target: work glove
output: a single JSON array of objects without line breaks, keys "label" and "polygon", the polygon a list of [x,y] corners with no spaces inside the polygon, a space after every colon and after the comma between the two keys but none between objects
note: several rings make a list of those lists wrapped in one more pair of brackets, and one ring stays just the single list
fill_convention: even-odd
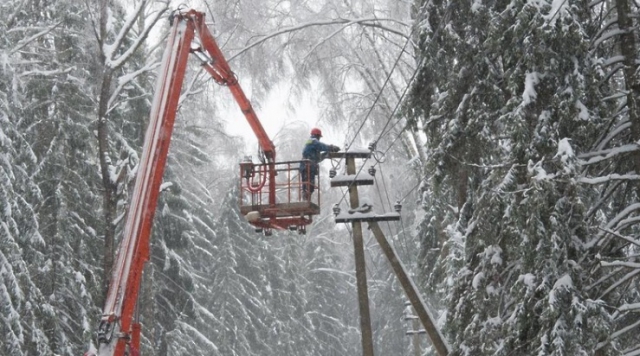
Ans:
[{"label": "work glove", "polygon": [[340,147],[332,145],[330,145],[330,151],[333,152],[338,152],[340,151]]}]

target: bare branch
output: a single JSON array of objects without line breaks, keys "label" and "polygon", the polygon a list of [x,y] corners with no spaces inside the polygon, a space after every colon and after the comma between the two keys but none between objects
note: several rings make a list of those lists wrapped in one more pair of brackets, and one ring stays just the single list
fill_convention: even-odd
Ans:
[{"label": "bare branch", "polygon": [[620,234],[616,232],[604,228],[598,227],[601,230],[613,235],[614,236],[620,238],[637,246],[640,246],[640,241],[634,239]]},{"label": "bare branch", "polygon": [[55,24],[46,28],[30,37],[29,37],[18,42],[18,44],[14,48],[9,51],[10,55],[20,50],[26,46],[30,43],[45,35],[49,33],[62,23],[62,21],[60,21]]},{"label": "bare branch", "polygon": [[[590,152],[579,155],[578,157],[580,160],[580,164],[584,165],[588,165],[600,162],[623,153],[633,152],[639,150],[638,144],[632,143],[634,144],[628,144],[604,150]],[[588,158],[588,160],[584,160]]]},{"label": "bare branch", "polygon": [[103,51],[107,60],[111,60],[115,49],[119,48],[122,44],[122,43],[141,14],[148,1],[149,0],[141,0],[133,12],[125,22],[123,26],[119,31],[113,43],[111,44],[103,44]]},{"label": "bare branch", "polygon": [[614,231],[611,229],[620,229],[622,225],[626,226],[634,220],[639,218],[624,219],[628,216],[634,212],[640,209],[640,203],[635,203],[628,206],[622,211],[608,222],[604,228],[601,228],[602,231],[595,236],[592,240],[585,244],[585,247],[588,248],[592,247],[596,245],[602,245],[603,242],[606,231]]},{"label": "bare branch", "polygon": [[168,8],[168,3],[164,2],[164,7],[155,12],[155,16],[151,20],[146,26],[143,31],[132,45],[120,56],[112,60],[108,55],[106,61],[109,67],[113,69],[119,68],[122,65],[134,54],[139,47],[143,44],[151,30],[166,11]]},{"label": "bare branch", "polygon": [[632,174],[620,175],[622,174],[610,174],[610,175],[599,177],[581,177],[577,178],[577,182],[582,183],[595,185],[596,184],[602,184],[617,180],[640,180],[640,175]]},{"label": "bare branch", "polygon": [[[630,304],[625,304],[619,307],[618,309],[621,311],[631,311],[640,310],[640,303],[634,303]],[[640,324],[640,321],[639,322]]]},{"label": "bare branch", "polygon": [[33,70],[20,73],[21,78],[22,77],[39,75],[42,76],[48,76],[46,77],[56,76],[62,74],[68,73],[75,69],[75,67],[71,67],[71,68],[55,70],[46,71],[38,70]]},{"label": "bare branch", "polygon": [[611,336],[605,341],[598,343],[595,350],[599,350],[611,343],[611,341],[619,337],[629,331],[635,331],[638,326],[640,326],[640,321],[638,321],[621,329],[611,334]]},{"label": "bare branch", "polygon": [[105,115],[107,115],[121,103],[119,103],[114,105],[118,97],[126,85],[132,82],[136,78],[141,75],[147,72],[155,70],[161,63],[156,62],[154,63],[150,63],[146,65],[142,68],[134,72],[126,74],[118,78],[118,85],[113,91],[108,101],[107,107],[108,107],[107,111]]},{"label": "bare branch", "polygon": [[627,129],[631,127],[631,123],[629,121],[625,121],[614,128],[612,132],[611,132],[601,141],[600,142],[596,148],[596,150],[601,150],[614,138],[619,134]]},{"label": "bare branch", "polygon": [[601,261],[601,265],[604,267],[619,266],[636,269],[640,269],[640,263],[621,261],[613,261],[611,262]]},{"label": "bare branch", "polygon": [[322,39],[316,42],[314,46],[308,51],[306,55],[303,56],[303,61],[305,61],[312,53],[316,51],[317,48],[328,41],[351,25],[352,24],[346,24],[329,35]]},{"label": "bare branch", "polygon": [[640,269],[634,269],[634,270],[628,273],[623,277],[619,279],[605,290],[600,296],[599,299],[602,299],[606,297],[609,293],[613,291],[621,285],[631,280],[637,275],[640,273]]},{"label": "bare branch", "polygon": [[18,6],[14,7],[14,9],[13,13],[9,15],[6,22],[6,26],[7,28],[11,28],[13,26],[15,19],[22,9],[30,0],[23,0]]},{"label": "bare branch", "polygon": [[301,30],[306,28],[320,26],[331,26],[335,25],[346,24],[345,27],[354,24],[359,24],[364,26],[368,26],[380,28],[406,38],[408,35],[391,28],[383,26],[379,23],[384,22],[393,22],[401,24],[410,28],[410,25],[399,20],[393,19],[370,17],[372,18],[352,19],[335,19],[324,21],[311,22],[282,29],[265,36],[259,40],[247,46],[229,58],[230,61],[252,48],[259,45],[267,40],[278,36],[284,34]]}]

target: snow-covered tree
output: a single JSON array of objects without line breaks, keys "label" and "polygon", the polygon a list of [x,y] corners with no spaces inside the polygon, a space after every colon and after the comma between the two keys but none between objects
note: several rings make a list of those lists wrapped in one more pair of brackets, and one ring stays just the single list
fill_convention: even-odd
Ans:
[{"label": "snow-covered tree", "polygon": [[422,5],[421,55],[425,61],[410,102],[411,108],[425,124],[431,168],[424,191],[430,194],[424,201],[431,204],[424,225],[423,248],[441,247],[439,272],[433,282],[441,281],[447,297],[447,331],[458,354],[592,354],[597,348],[597,342],[608,339],[610,323],[606,310],[587,289],[594,277],[586,272],[597,257],[586,246],[591,234],[585,216],[594,194],[577,183],[580,172],[575,152],[586,150],[603,125],[599,86],[600,76],[596,66],[597,58],[588,50],[594,31],[589,22],[591,13],[587,4],[572,1],[534,2],[477,2],[472,3],[424,1]]},{"label": "snow-covered tree", "polygon": [[584,169],[584,175],[579,181],[586,186],[593,187],[598,193],[598,197],[589,208],[586,216],[595,230],[587,244],[601,259],[601,263],[594,264],[590,270],[598,279],[588,287],[595,297],[601,299],[608,305],[617,309],[614,315],[614,330],[609,338],[600,342],[598,349],[602,352],[616,346],[624,354],[632,354],[640,348],[640,339],[632,331],[640,322],[636,315],[638,299],[637,287],[639,270],[636,260],[638,242],[636,237],[638,233],[637,214],[639,158],[637,144],[640,137],[640,119],[637,102],[639,91],[638,82],[637,25],[638,3],[625,0],[593,3],[593,21],[597,26],[598,32],[593,36],[590,50],[599,56],[598,64],[601,78],[600,87],[603,92],[600,98],[600,106],[609,107],[600,134],[591,142],[591,146],[579,152],[578,158]]},{"label": "snow-covered tree", "polygon": [[15,249],[5,271],[19,275],[22,286],[16,285],[12,292],[21,291],[23,300],[13,299],[22,310],[20,319],[25,331],[15,333],[20,343],[7,342],[11,349],[7,354],[41,354],[54,353],[64,355],[78,354],[89,337],[88,319],[95,309],[94,299],[100,276],[91,259],[97,258],[96,251],[98,222],[91,213],[96,207],[97,180],[93,179],[91,120],[91,84],[85,81],[91,62],[85,51],[72,50],[85,47],[84,37],[77,35],[85,30],[85,23],[82,17],[83,7],[71,2],[9,2],[2,3],[2,52],[3,58],[2,75],[4,148],[6,152],[6,183],[13,181],[19,189],[7,192],[6,208],[8,228],[15,222],[13,233],[19,233],[14,245],[9,238],[5,246]]},{"label": "snow-covered tree", "polygon": [[158,61],[158,56],[147,52],[144,46],[151,31],[168,8],[168,3],[164,1],[141,0],[134,3],[135,7],[128,14],[121,5],[107,0],[88,1],[85,9],[91,21],[89,29],[94,35],[94,55],[97,59],[92,73],[98,80],[95,93],[97,100],[95,104],[98,157],[102,182],[102,209],[104,225],[104,278],[105,288],[110,276],[116,246],[115,235],[123,205],[124,192],[126,192],[128,168],[137,163],[135,143],[141,144],[151,95],[148,91],[149,85],[144,83],[145,75],[156,68]]}]

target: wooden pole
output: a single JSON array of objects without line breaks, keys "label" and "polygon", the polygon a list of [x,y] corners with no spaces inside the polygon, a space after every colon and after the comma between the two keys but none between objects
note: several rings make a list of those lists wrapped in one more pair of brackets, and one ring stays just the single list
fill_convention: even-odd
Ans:
[{"label": "wooden pole", "polygon": [[417,319],[413,319],[413,331],[415,332],[413,336],[413,343],[414,355],[417,356],[421,356],[420,343],[420,338],[419,340],[420,335],[419,333],[420,323],[419,319],[415,318]]},{"label": "wooden pole", "polygon": [[[362,338],[362,342],[363,356],[374,356],[371,324],[370,317],[368,293],[365,260],[362,227],[361,221],[353,221],[352,224],[355,261],[355,270],[356,274],[358,298],[360,315],[360,323]],[[353,184],[349,188],[351,210],[359,207],[359,200],[357,186]],[[356,174],[355,158],[347,156],[346,160],[347,166],[347,174],[352,175]]]},{"label": "wooden pole", "polygon": [[449,354],[449,347],[434,322],[434,318],[430,314],[418,292],[416,287],[410,278],[392,246],[388,242],[376,221],[370,221],[368,224],[376,239],[390,263],[417,315],[424,326],[425,330],[436,350],[440,356],[445,356]]}]

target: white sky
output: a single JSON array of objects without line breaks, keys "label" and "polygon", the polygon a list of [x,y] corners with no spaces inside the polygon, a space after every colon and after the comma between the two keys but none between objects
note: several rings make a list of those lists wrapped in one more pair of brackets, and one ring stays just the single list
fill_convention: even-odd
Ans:
[{"label": "white sky", "polygon": [[[277,145],[275,138],[279,131],[285,126],[294,123],[298,125],[306,125],[310,130],[313,126],[321,128],[328,142],[339,144],[345,139],[326,125],[320,123],[320,111],[312,90],[305,94],[305,98],[290,103],[288,82],[278,85],[277,90],[272,91],[268,98],[262,101],[260,106],[252,99],[251,90],[251,80],[242,80],[243,73],[238,73],[241,87],[254,107],[257,115],[271,140]],[[256,153],[257,140],[246,119],[229,93],[228,89],[218,86],[218,89],[212,91],[206,90],[203,95],[217,95],[221,97],[213,100],[221,99],[227,106],[218,108],[224,111],[216,114],[216,119],[220,119],[226,122],[225,129],[230,135],[242,137],[245,141],[246,153],[251,155]],[[198,0],[176,2],[172,0],[172,9],[176,9],[178,4],[184,4],[188,7],[203,11],[204,7],[200,5]],[[188,70],[199,70],[191,60]],[[128,9],[132,9],[132,4],[125,1],[121,1]],[[234,64],[230,63],[231,69],[234,70]],[[165,22],[159,26],[168,26]],[[228,55],[223,48],[223,55]]]},{"label": "white sky", "polygon": [[[290,103],[289,92],[289,88],[285,85],[279,85],[277,89],[271,92],[267,99],[258,106],[251,97],[250,88],[242,87],[253,106],[260,121],[271,140],[277,145],[276,136],[282,128],[288,125],[306,125],[309,130],[313,127],[320,127],[329,134],[330,130],[319,123],[320,117],[319,109],[317,103],[310,93],[300,100]],[[241,112],[238,106],[234,102],[223,115],[226,123],[225,128],[230,135],[244,137],[247,154],[252,154],[256,151],[257,145],[257,139],[244,116]],[[243,85],[241,78],[240,85]]]},{"label": "white sky", "polygon": [[[286,91],[280,90],[277,92],[272,92],[266,101],[261,106],[257,106],[248,93],[246,93],[249,98],[260,121],[269,136],[272,140],[281,128],[286,125],[296,121],[303,121],[310,125],[315,125],[317,118],[317,107],[309,100],[304,100],[300,102],[298,106],[294,108],[295,112],[291,112],[288,108]],[[230,134],[244,137],[251,148],[256,146],[257,140],[246,119],[237,106],[230,108],[226,128]]]}]

